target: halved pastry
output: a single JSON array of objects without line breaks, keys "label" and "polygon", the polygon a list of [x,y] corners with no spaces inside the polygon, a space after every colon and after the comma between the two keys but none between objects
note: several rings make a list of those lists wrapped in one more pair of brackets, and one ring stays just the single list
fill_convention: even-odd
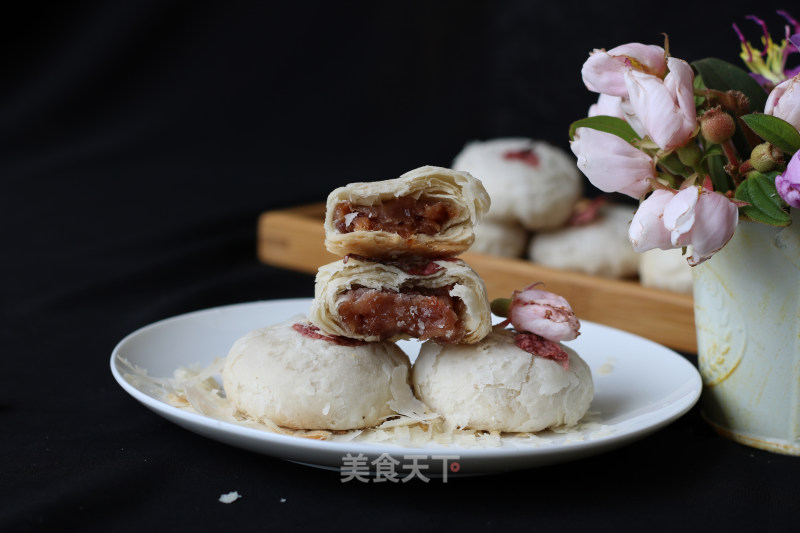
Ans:
[{"label": "halved pastry", "polygon": [[326,333],[367,341],[397,340],[413,338],[450,344],[478,342],[491,331],[491,309],[483,280],[462,260],[452,258],[422,262],[381,263],[349,257],[320,267],[316,277],[315,296],[309,315],[309,320]]},{"label": "halved pastry", "polygon": [[457,255],[468,249],[474,240],[473,226],[479,222],[490,207],[490,199],[481,182],[468,173],[434,166],[423,166],[394,179],[374,182],[354,183],[336,189],[329,194],[326,205],[325,244],[328,251],[340,256],[351,254],[373,258],[393,258],[415,256],[432,258]]}]

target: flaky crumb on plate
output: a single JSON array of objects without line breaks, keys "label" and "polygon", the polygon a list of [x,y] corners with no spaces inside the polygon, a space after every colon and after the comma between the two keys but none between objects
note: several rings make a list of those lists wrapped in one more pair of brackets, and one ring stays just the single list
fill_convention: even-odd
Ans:
[{"label": "flaky crumb on plate", "polygon": [[388,418],[376,427],[344,431],[314,430],[300,430],[283,427],[265,419],[254,420],[235,408],[226,396],[221,383],[221,374],[225,358],[217,358],[208,366],[197,365],[177,368],[170,379],[149,376],[146,369],[139,367],[120,357],[119,361],[128,370],[122,374],[126,381],[145,394],[170,406],[216,420],[272,433],[322,441],[386,444],[411,448],[432,445],[459,448],[537,447],[564,444],[568,442],[581,442],[609,436],[615,430],[610,426],[600,423],[599,413],[590,411],[574,426],[553,428],[535,433],[506,433],[456,428],[430,410],[405,387],[393,388],[394,398],[389,406],[399,414]]}]

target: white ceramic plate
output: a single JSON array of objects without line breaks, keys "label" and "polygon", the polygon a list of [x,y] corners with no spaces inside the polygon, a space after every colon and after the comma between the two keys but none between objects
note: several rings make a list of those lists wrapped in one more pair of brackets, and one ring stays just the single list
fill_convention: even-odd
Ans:
[{"label": "white ceramic plate", "polygon": [[[175,369],[198,363],[208,366],[216,357],[223,357],[236,339],[250,330],[281,321],[298,313],[307,313],[311,299],[287,299],[232,305],[195,312],[160,321],[135,331],[119,342],[111,356],[111,370],[118,383],[134,398],[163,417],[198,434],[238,447],[291,461],[339,471],[356,470],[345,464],[345,457],[363,455],[371,462],[386,453],[400,463],[395,468],[409,468],[413,462],[425,465],[427,477],[494,473],[562,462],[601,453],[624,445],[658,430],[686,413],[698,400],[701,390],[701,380],[696,368],[678,353],[641,337],[594,323],[582,321],[581,336],[569,343],[592,368],[596,394],[590,409],[596,423],[591,428],[550,435],[535,445],[504,446],[492,448],[457,448],[434,445],[418,448],[360,442],[329,442],[276,434],[217,420],[173,407],[137,388],[124,378],[125,369],[120,358],[147,370],[151,377],[170,377]],[[413,361],[419,344],[405,341],[402,345]]]}]

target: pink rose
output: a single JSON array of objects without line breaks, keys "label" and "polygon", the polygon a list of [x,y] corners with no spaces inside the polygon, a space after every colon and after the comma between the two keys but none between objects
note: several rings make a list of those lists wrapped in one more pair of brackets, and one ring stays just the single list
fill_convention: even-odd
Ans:
[{"label": "pink rose", "polygon": [[671,239],[670,233],[664,225],[663,219],[665,206],[675,197],[675,191],[664,189],[658,189],[640,204],[634,215],[629,228],[628,236],[635,251],[640,253],[657,248],[665,250],[674,248]]},{"label": "pink rose", "polygon": [[596,103],[589,107],[588,117],[599,116],[610,116],[619,118],[625,120],[626,118],[622,108],[622,98],[605,94],[600,94]]},{"label": "pink rose", "polygon": [[552,341],[557,342],[575,339],[579,334],[580,324],[567,300],[562,297],[551,292],[536,289],[534,284],[524,290],[513,292],[507,318],[515,329],[520,332],[533,333]]},{"label": "pink rose", "polygon": [[587,177],[592,184],[604,192],[619,192],[638,199],[650,190],[650,179],[657,177],[654,161],[646,154],[616,135],[589,128],[578,128],[571,143],[571,150],[577,157],[577,166]]},{"label": "pink rose", "polygon": [[582,67],[582,75],[584,83],[589,90],[614,96],[625,97],[629,94],[624,77],[627,64],[638,71],[661,78],[666,72],[665,50],[658,46],[636,43],[629,43],[612,49],[607,52],[603,50],[594,50]]},{"label": "pink rose", "polygon": [[707,260],[724,246],[734,234],[738,221],[738,208],[730,199],[720,193],[708,190],[698,186],[691,186],[678,192],[665,206],[663,219],[666,229],[670,232],[671,242],[674,247],[691,246],[693,254],[686,259],[690,265],[695,266]]},{"label": "pink rose", "polygon": [[777,85],[771,92],[768,97],[764,112],[766,114],[775,116],[784,120],[792,125],[795,129],[800,130],[800,73],[792,78],[786,80]]},{"label": "pink rose", "polygon": [[687,62],[670,56],[667,60],[669,72],[663,80],[659,77],[637,70],[631,66],[626,68],[624,77],[631,107],[636,117],[640,120],[646,134],[662,149],[669,150],[683,146],[692,138],[696,125],[696,110],[693,92],[694,73]]},{"label": "pink rose", "polygon": [[800,208],[800,150],[793,155],[784,173],[776,177],[775,184],[778,193],[785,202],[790,206],[794,208]]},{"label": "pink rose", "polygon": [[710,258],[726,244],[734,234],[738,221],[738,208],[732,201],[722,194],[696,186],[691,186],[679,191],[661,189],[654,191],[639,207],[634,216],[629,229],[629,238],[635,250],[641,252],[656,248],[665,249],[691,247],[693,254],[686,259],[689,264],[695,266]]}]

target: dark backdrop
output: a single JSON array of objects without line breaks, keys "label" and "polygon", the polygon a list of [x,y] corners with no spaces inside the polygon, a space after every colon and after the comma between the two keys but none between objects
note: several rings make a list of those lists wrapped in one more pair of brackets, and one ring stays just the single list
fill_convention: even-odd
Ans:
[{"label": "dark backdrop", "polygon": [[[799,511],[794,493],[798,462],[736,445],[714,436],[696,414],[627,449],[573,465],[462,483],[459,487],[391,489],[384,497],[365,488],[343,488],[338,478],[219,445],[166,423],[128,398],[111,378],[107,361],[114,344],[133,329],[168,316],[221,304],[313,294],[313,277],[259,264],[255,255],[256,219],[265,210],[323,200],[331,189],[350,181],[387,179],[424,164],[448,165],[466,141],[504,136],[534,136],[568,150],[567,128],[596,98],[581,83],[580,68],[590,50],[636,41],[661,45],[668,32],[672,54],[690,61],[713,55],[737,62],[738,40],[730,25],[735,21],[757,42],[761,31],[744,16],[758,14],[780,35],[783,22],[771,2],[575,2],[571,1],[421,2],[208,2],[145,0],[133,2],[29,2],[5,10],[0,20],[0,219],[3,369],[0,379],[3,466],[0,475],[0,529],[57,528],[67,523],[98,530],[150,527],[161,520],[195,527],[222,523],[318,526],[362,515],[373,525],[386,516],[399,525],[443,524],[519,527],[531,520],[548,531],[560,524],[623,525],[614,517],[624,510],[634,525],[665,525],[773,524]],[[251,496],[227,508],[215,502],[219,493],[239,487]],[[696,520],[674,508],[705,509]]]},{"label": "dark backdrop", "polygon": [[255,216],[265,209],[322,200],[332,188],[347,182],[390,178],[423,164],[447,165],[468,140],[527,135],[568,149],[567,129],[572,120],[583,117],[596,96],[583,87],[579,71],[590,50],[635,41],[661,45],[669,33],[671,54],[690,61],[711,55],[738,62],[738,40],[730,24],[735,21],[757,42],[761,30],[743,17],[755,11],[780,35],[783,21],[765,1],[756,6],[740,1],[675,4],[558,1],[436,2],[142,2],[27,3],[1,18],[2,70],[0,88],[0,177],[12,187],[2,195],[3,233],[13,297],[30,297],[30,289],[63,291],[65,283],[117,276],[131,259],[153,254],[152,246],[192,246],[191,240],[214,234],[225,240],[235,228],[244,232],[239,242],[252,255]]}]

